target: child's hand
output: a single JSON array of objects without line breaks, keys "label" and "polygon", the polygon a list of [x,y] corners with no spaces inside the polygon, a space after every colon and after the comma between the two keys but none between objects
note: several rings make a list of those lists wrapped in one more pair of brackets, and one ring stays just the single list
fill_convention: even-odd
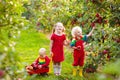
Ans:
[{"label": "child's hand", "polygon": [[78,48],[74,46],[71,48],[76,49]]},{"label": "child's hand", "polygon": [[32,70],[34,68],[32,66],[28,66],[30,67],[28,68]]},{"label": "child's hand", "polygon": [[80,50],[81,48],[81,46],[79,46],[78,45],[77,50]]},{"label": "child's hand", "polygon": [[76,46],[72,47],[73,49],[80,50],[81,48],[81,46],[75,47]]},{"label": "child's hand", "polygon": [[54,56],[53,55],[52,51],[51,53],[50,51],[50,57]]},{"label": "child's hand", "polygon": [[64,43],[65,46],[68,46],[69,45],[71,41],[69,40],[65,40]]},{"label": "child's hand", "polygon": [[95,29],[97,27],[95,26],[92,28]]},{"label": "child's hand", "polygon": [[33,68],[34,66],[36,69],[37,65],[36,62],[33,62],[32,66],[33,64]]},{"label": "child's hand", "polygon": [[42,67],[42,65],[38,65],[38,68],[41,69]]},{"label": "child's hand", "polygon": [[31,66],[32,65],[26,67],[26,69],[27,69],[30,70],[28,69],[32,70],[34,68]]}]

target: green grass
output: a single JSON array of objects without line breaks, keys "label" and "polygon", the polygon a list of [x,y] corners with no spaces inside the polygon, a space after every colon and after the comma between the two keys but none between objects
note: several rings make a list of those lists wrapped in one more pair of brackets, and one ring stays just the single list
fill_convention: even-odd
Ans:
[{"label": "green grass", "polygon": [[50,41],[49,38],[47,38],[45,34],[37,32],[35,31],[37,30],[32,29],[26,30],[25,30],[21,32],[21,36],[20,37],[17,41],[17,45],[16,48],[18,55],[20,59],[20,63],[19,61],[17,64],[19,67],[20,71],[18,70],[19,71],[18,74],[19,75],[18,78],[23,78],[25,80],[96,80],[94,74],[89,74],[90,76],[89,78],[88,74],[85,74],[86,77],[84,78],[79,77],[79,75],[78,75],[75,77],[72,76],[72,56],[71,52],[69,48],[65,48],[65,60],[62,64],[62,75],[60,76],[54,76],[53,72],[51,72],[46,78],[45,76],[33,75],[31,76],[26,73],[25,68],[26,65],[30,65],[38,56],[38,52],[39,48],[43,47],[47,49],[47,55],[49,55],[49,45]]},{"label": "green grass", "polygon": [[39,48],[43,47],[47,49],[47,53],[48,53],[49,41],[44,34],[36,32],[35,30],[28,30],[26,31],[22,31],[22,32],[21,36],[17,42],[17,50],[19,53],[19,55],[22,61],[23,60],[25,62],[26,62],[30,63],[34,61],[38,55],[38,52]]}]

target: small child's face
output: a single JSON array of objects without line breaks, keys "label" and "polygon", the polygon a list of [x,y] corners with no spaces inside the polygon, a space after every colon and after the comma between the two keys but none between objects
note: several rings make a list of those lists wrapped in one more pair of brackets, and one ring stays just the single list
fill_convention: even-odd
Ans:
[{"label": "small child's face", "polygon": [[40,57],[44,57],[46,53],[45,50],[43,53],[43,51],[39,53]]},{"label": "small child's face", "polygon": [[81,36],[82,34],[82,32],[77,30],[76,29],[75,36]]},{"label": "small child's face", "polygon": [[63,32],[63,26],[59,25],[58,24],[55,28],[56,31],[60,33]]}]

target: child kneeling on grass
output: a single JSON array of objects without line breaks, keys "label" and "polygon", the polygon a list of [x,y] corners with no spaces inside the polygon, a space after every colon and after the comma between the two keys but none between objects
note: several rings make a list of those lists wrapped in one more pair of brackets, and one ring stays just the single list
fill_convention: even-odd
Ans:
[{"label": "child kneeling on grass", "polygon": [[39,51],[39,57],[31,64],[32,65],[26,66],[26,70],[30,75],[35,74],[46,75],[49,71],[49,66],[48,68],[50,61],[50,60],[46,55],[46,49],[44,48],[40,48]]}]

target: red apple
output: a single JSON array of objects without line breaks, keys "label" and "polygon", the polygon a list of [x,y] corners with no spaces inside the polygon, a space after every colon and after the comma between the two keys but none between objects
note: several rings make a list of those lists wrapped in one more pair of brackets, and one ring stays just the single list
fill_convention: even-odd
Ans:
[{"label": "red apple", "polygon": [[105,50],[104,49],[103,54],[107,54],[108,52],[109,51]]},{"label": "red apple", "polygon": [[95,23],[93,21],[91,24],[91,27],[95,27]]},{"label": "red apple", "polygon": [[100,17],[93,22],[96,23],[97,23],[101,24],[102,22],[102,17]]},{"label": "red apple", "polygon": [[78,45],[77,50],[80,50],[81,48],[81,46],[79,46]]},{"label": "red apple", "polygon": [[99,12],[98,14],[97,12],[96,17],[98,17],[99,19],[100,16]]}]

